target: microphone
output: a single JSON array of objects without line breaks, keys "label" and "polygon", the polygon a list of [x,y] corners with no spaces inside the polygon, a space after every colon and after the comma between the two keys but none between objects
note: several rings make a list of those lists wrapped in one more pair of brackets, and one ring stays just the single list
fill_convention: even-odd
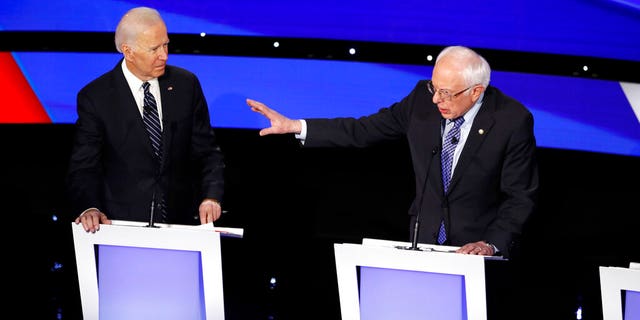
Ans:
[{"label": "microphone", "polygon": [[456,145],[459,141],[457,137],[453,136],[451,139],[451,143],[455,145]]},{"label": "microphone", "polygon": [[150,210],[150,216],[149,225],[148,223],[147,227],[156,227],[154,224],[154,214],[156,205],[155,202],[155,192],[154,190],[152,197],[151,205]]},{"label": "microphone", "polygon": [[[418,211],[414,221],[411,247],[401,247],[404,249],[419,251],[423,251],[418,247],[418,238],[420,222],[420,219],[419,219],[422,206],[424,199],[423,195],[420,200],[420,203],[418,207]],[[422,190],[423,194],[425,193],[430,171],[432,165],[430,162],[430,165],[426,172]],[[439,151],[439,147],[435,146],[432,150],[432,159]]]}]

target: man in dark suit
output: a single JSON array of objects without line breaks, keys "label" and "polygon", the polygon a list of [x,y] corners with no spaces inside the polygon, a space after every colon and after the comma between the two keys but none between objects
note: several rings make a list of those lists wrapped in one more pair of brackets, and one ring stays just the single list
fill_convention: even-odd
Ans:
[{"label": "man in dark suit", "polygon": [[[123,59],[111,70],[86,85],[77,95],[77,111],[76,134],[69,166],[68,184],[72,207],[77,217],[74,221],[90,232],[98,231],[100,223],[109,224],[111,219],[147,222],[153,217],[155,222],[186,224],[210,223],[218,219],[222,211],[220,202],[223,195],[223,157],[210,123],[209,111],[199,80],[193,73],[178,67],[167,65],[169,40],[166,25],[157,10],[144,7],[130,9],[121,19],[115,33],[116,49],[123,54]],[[146,123],[154,123],[156,129],[147,128]],[[155,113],[155,123],[149,113]]]},{"label": "man in dark suit", "polygon": [[[262,129],[259,135],[295,133],[305,147],[367,147],[383,141],[404,138],[408,140],[415,176],[416,196],[409,210],[411,217],[411,237],[417,218],[419,222],[418,242],[459,246],[458,253],[509,256],[522,231],[524,224],[536,208],[538,188],[538,169],[535,155],[536,143],[534,135],[532,114],[520,103],[489,84],[491,70],[485,59],[469,48],[454,45],[445,49],[438,55],[431,79],[419,81],[413,90],[400,101],[371,115],[358,118],[313,119],[299,120],[289,119],[258,101],[247,99],[247,104],[255,111],[270,119],[271,127]],[[452,165],[440,161],[451,151]],[[444,179],[451,179],[447,192],[444,186]],[[460,132],[454,137],[448,136],[451,130]],[[446,167],[453,167],[446,174],[441,170]],[[464,119],[458,127],[453,120]]]}]

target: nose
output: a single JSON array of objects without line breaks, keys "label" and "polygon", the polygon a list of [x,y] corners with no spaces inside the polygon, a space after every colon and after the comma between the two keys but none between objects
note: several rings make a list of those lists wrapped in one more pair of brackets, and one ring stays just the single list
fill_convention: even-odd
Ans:
[{"label": "nose", "polygon": [[437,104],[443,101],[439,93],[439,91],[437,91],[433,94],[432,98],[432,102],[435,104]]},{"label": "nose", "polygon": [[164,50],[160,50],[159,55],[158,53],[158,58],[162,60],[167,60],[168,58],[168,48],[166,47],[162,49]]}]

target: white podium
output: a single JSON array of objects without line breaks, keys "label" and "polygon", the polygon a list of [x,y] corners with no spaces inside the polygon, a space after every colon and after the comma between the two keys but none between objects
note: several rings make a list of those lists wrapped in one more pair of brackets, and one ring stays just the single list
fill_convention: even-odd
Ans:
[{"label": "white podium", "polygon": [[497,257],[458,254],[451,252],[458,248],[453,247],[418,244],[421,251],[400,249],[410,247],[410,243],[371,239],[363,239],[362,244],[334,244],[337,277],[342,320],[411,319],[433,319],[446,320],[450,319],[487,320],[485,281],[485,259],[502,259]]},{"label": "white podium", "polygon": [[640,263],[631,263],[629,268],[600,266],[599,269],[603,316],[603,320],[640,320]]},{"label": "white podium", "polygon": [[220,247],[220,234],[212,224],[197,226],[158,224],[154,227],[146,227],[146,223],[114,221],[112,225],[101,225],[100,230],[95,233],[87,233],[80,224],[72,223],[73,235],[83,318],[92,320],[129,319],[224,319],[224,309],[222,271]]}]

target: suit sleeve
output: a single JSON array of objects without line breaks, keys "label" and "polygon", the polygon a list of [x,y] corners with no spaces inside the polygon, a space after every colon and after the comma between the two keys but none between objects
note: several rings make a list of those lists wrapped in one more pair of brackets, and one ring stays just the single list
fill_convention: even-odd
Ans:
[{"label": "suit sleeve", "polygon": [[524,224],[536,209],[538,185],[538,170],[536,156],[536,143],[533,131],[533,116],[528,112],[520,123],[514,124],[516,129],[509,140],[503,163],[500,186],[504,199],[498,210],[498,219],[490,226],[487,240],[508,253],[515,244]]},{"label": "suit sleeve", "polygon": [[193,155],[199,164],[201,171],[201,186],[202,198],[212,198],[221,201],[224,193],[224,160],[222,151],[217,143],[215,134],[211,124],[210,116],[207,103],[199,81],[196,77],[194,87],[194,104],[195,110],[193,120],[192,145]]},{"label": "suit sleeve", "polygon": [[67,189],[71,203],[74,217],[78,215],[88,208],[93,207],[103,210],[103,206],[100,197],[101,191],[102,171],[100,166],[102,154],[103,131],[101,121],[96,111],[93,102],[85,91],[81,90],[78,94],[77,99],[77,106],[78,118],[76,124],[76,130],[69,165],[67,179]]},{"label": "suit sleeve", "polygon": [[406,97],[388,107],[382,108],[370,115],[357,118],[307,119],[307,136],[305,142],[305,147],[356,147],[360,148],[372,146],[383,141],[393,140],[401,138],[405,136],[409,127],[409,120],[416,104],[415,102],[424,87],[421,80]]}]

